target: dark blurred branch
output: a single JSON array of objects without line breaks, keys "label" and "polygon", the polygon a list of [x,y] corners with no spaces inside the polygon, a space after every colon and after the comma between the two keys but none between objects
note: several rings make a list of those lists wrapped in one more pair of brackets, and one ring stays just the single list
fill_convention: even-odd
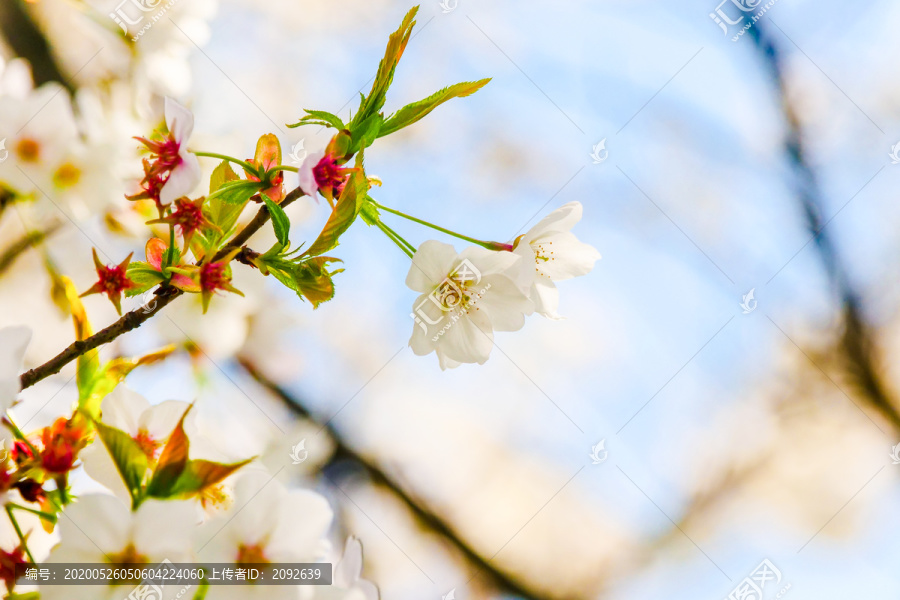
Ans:
[{"label": "dark blurred branch", "polygon": [[390,475],[379,467],[375,462],[359,453],[349,446],[338,431],[329,422],[322,425],[316,417],[312,415],[302,400],[263,374],[248,358],[241,357],[237,360],[252,378],[278,398],[295,414],[323,426],[335,444],[335,452],[324,468],[342,462],[351,463],[364,471],[373,483],[385,489],[402,502],[423,526],[446,540],[470,562],[480,573],[484,573],[494,586],[503,593],[527,600],[550,600],[545,596],[530,588],[523,582],[518,582],[510,575],[504,572],[482,556],[464,539],[455,530],[446,520],[425,506],[425,504],[408,492]]},{"label": "dark blurred branch", "polygon": [[774,83],[786,122],[787,130],[784,148],[787,157],[796,175],[796,193],[807,223],[807,228],[813,236],[816,247],[842,306],[843,330],[838,345],[847,374],[860,390],[866,402],[891,423],[895,429],[900,430],[900,416],[887,385],[882,378],[872,331],[864,316],[860,297],[853,287],[844,264],[832,238],[826,230],[827,222],[822,219],[822,193],[816,176],[807,159],[802,128],[796,112],[787,95],[782,52],[772,37],[765,18],[748,30]]},{"label": "dark blurred branch", "polygon": [[49,236],[56,232],[60,228],[60,223],[56,223],[42,230],[28,232],[11,244],[0,253],[0,277],[4,274],[21,255],[29,249],[40,244]]},{"label": "dark blurred branch", "polygon": [[0,32],[10,47],[17,56],[27,59],[31,65],[35,86],[39,86],[48,82],[55,81],[66,87],[70,92],[74,92],[72,85],[63,74],[61,69],[52,54],[49,44],[30,14],[23,0],[1,0],[0,5]]}]

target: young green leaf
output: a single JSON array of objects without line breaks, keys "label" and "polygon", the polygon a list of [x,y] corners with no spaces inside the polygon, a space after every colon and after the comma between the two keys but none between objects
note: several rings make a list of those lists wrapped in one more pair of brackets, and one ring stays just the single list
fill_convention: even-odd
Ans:
[{"label": "young green leaf", "polygon": [[226,204],[233,205],[243,205],[256,193],[260,191],[264,188],[264,183],[245,180],[226,181],[213,193],[209,196],[209,200],[218,199]]},{"label": "young green leaf", "polygon": [[265,195],[261,195],[264,201],[270,215],[276,237],[279,243],[284,246],[287,246],[289,242],[290,221],[283,209]]},{"label": "young green leaf", "polygon": [[363,149],[369,146],[380,136],[379,132],[384,122],[383,115],[376,113],[367,118],[352,130],[351,135],[351,144],[349,153],[354,154]]},{"label": "young green leaf", "polygon": [[101,401],[109,394],[137,367],[152,364],[165,359],[175,351],[175,345],[170,345],[137,358],[117,358],[106,363],[96,371],[90,382],[80,390],[78,408],[84,414],[94,419],[99,418]]},{"label": "young green leaf", "polygon": [[169,438],[159,458],[146,491],[147,495],[159,498],[166,498],[170,496],[172,488],[185,469],[188,462],[189,450],[189,441],[184,429],[184,422],[193,405],[191,405],[185,411]]},{"label": "young green leaf", "polygon": [[188,461],[183,471],[170,490],[170,497],[190,497],[198,494],[215,485],[251,461],[251,459],[229,464],[220,463],[199,459]]},{"label": "young green leaf", "polygon": [[363,153],[358,153],[356,163],[357,169],[350,177],[346,183],[333,211],[320,234],[314,242],[301,256],[317,256],[327,252],[337,246],[341,235],[347,230],[356,218],[361,208],[367,191],[368,183],[362,167]]},{"label": "young green leaf", "polygon": [[125,291],[126,297],[131,297],[142,294],[156,285],[165,281],[166,277],[160,272],[147,263],[140,261],[132,261],[127,265],[126,273],[128,277],[136,286]]},{"label": "young green leaf", "polygon": [[138,504],[142,496],[142,485],[148,469],[148,458],[136,441],[127,433],[97,421],[95,423],[98,434],[103,444],[109,452],[118,471],[126,485],[134,503]]},{"label": "young green leaf", "polygon": [[392,82],[394,72],[409,40],[415,23],[414,19],[419,7],[415,6],[407,13],[400,26],[389,38],[384,57],[380,62],[373,85],[368,95],[364,98],[358,111],[351,123],[351,130],[373,114],[378,113],[385,103],[386,93]]},{"label": "young green leaf", "polygon": [[453,98],[469,96],[485,86],[491,80],[488,78],[473,82],[464,82],[449,86],[420,101],[412,103],[402,108],[386,120],[378,133],[378,137],[386,136],[416,122],[424,117],[441,104]]},{"label": "young green leaf", "polygon": [[323,256],[318,256],[311,259],[298,263],[292,274],[298,294],[312,303],[314,309],[324,302],[333,298],[335,291],[332,276],[344,270],[342,268],[331,272],[327,268],[328,264],[334,262],[341,262],[340,259]]},{"label": "young green leaf", "polygon": [[334,128],[338,130],[345,129],[346,126],[338,116],[326,111],[304,109],[307,114],[299,120],[299,122],[292,125],[287,125],[290,129],[304,125],[316,125]]}]

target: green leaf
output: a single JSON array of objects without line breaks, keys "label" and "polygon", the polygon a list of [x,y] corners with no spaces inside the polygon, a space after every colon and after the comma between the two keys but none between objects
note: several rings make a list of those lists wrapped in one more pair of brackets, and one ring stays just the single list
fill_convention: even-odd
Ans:
[{"label": "green leaf", "polygon": [[224,183],[214,192],[209,197],[210,200],[217,199],[226,204],[243,206],[253,195],[263,189],[264,184],[260,182],[244,180],[228,181]]},{"label": "green leaf", "polygon": [[189,497],[201,493],[206,489],[220,482],[239,469],[249,463],[252,459],[229,464],[219,463],[200,459],[188,461],[183,471],[170,490],[170,497]]},{"label": "green leaf", "polygon": [[142,485],[148,469],[148,458],[136,441],[127,433],[97,421],[94,421],[98,434],[102,442],[110,454],[135,504],[139,503],[141,497]]},{"label": "green leaf", "polygon": [[359,110],[351,123],[351,129],[359,124],[370,116],[380,111],[384,104],[387,91],[391,84],[396,67],[410,38],[412,29],[415,24],[414,18],[419,7],[415,6],[407,13],[400,26],[389,38],[384,57],[380,62],[373,85],[368,95],[362,101]]},{"label": "green leaf", "polygon": [[247,200],[236,204],[227,202],[221,197],[212,197],[226,183],[241,181],[239,177],[234,171],[229,162],[223,160],[213,173],[210,180],[210,196],[203,207],[206,218],[214,225],[219,228],[219,232],[208,228],[203,231],[199,237],[207,243],[207,248],[212,247],[221,236],[227,235],[234,226],[252,194],[248,195]]},{"label": "green leaf", "polygon": [[279,243],[284,246],[288,246],[289,240],[290,221],[282,207],[274,202],[265,195],[261,195],[269,212],[272,222],[274,231]]},{"label": "green leaf", "polygon": [[383,115],[376,113],[366,119],[351,131],[351,141],[350,154],[354,154],[360,150],[364,149],[371,145],[379,136],[379,132],[384,122]]},{"label": "green leaf", "polygon": [[489,82],[490,78],[477,81],[459,83],[445,88],[420,101],[412,103],[402,108],[386,120],[377,137],[382,137],[395,132],[420,120],[441,104],[453,98],[469,96],[479,90]]},{"label": "green leaf", "polygon": [[281,283],[298,294],[302,299],[302,295],[298,286],[293,277],[292,273],[276,268],[269,268],[269,272]]},{"label": "green leaf", "polygon": [[240,179],[231,166],[229,161],[223,160],[214,170],[210,179],[209,193],[212,194],[220,188],[224,183]]},{"label": "green leaf", "polygon": [[358,153],[356,161],[357,170],[350,176],[334,209],[323,229],[315,241],[301,256],[318,256],[329,251],[338,245],[340,236],[347,230],[356,218],[362,206],[367,191],[368,183],[362,167],[363,159],[363,153]]},{"label": "green leaf", "polygon": [[338,130],[345,129],[346,126],[338,116],[326,111],[303,109],[307,114],[300,119],[298,123],[292,125],[288,125],[289,129],[305,125],[317,125],[334,128]]},{"label": "green leaf", "polygon": [[367,196],[360,211],[360,217],[368,226],[372,226],[381,221],[379,212],[376,206],[370,197]]},{"label": "green leaf", "polygon": [[184,421],[193,406],[192,404],[185,411],[169,438],[159,458],[146,491],[147,495],[159,498],[166,498],[171,496],[171,491],[178,479],[184,471],[188,462],[189,448],[189,441],[184,429]]},{"label": "green leaf", "polygon": [[151,364],[163,360],[175,351],[175,346],[170,345],[137,358],[118,358],[107,362],[102,367],[97,369],[90,381],[80,390],[78,407],[81,412],[94,419],[99,418],[101,401],[110,393],[137,367]]},{"label": "green leaf", "polygon": [[125,293],[126,297],[132,297],[143,293],[166,279],[164,275],[146,262],[138,261],[129,262],[126,272],[128,277],[137,287],[129,288]]},{"label": "green leaf", "polygon": [[318,256],[302,262],[297,265],[293,273],[293,277],[298,294],[310,301],[315,309],[322,303],[333,298],[335,291],[332,276],[344,270],[328,271],[327,264],[334,262],[341,262],[340,259],[322,256]]}]

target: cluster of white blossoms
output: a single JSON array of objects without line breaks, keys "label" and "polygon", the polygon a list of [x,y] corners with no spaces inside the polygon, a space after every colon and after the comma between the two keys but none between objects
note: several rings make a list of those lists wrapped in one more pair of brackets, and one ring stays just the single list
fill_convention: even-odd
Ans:
[{"label": "cluster of white blossoms", "polygon": [[[311,490],[286,488],[260,460],[253,461],[200,494],[186,499],[145,499],[135,508],[108,446],[97,437],[80,453],[85,473],[112,493],[87,493],[70,500],[58,516],[56,530],[51,533],[36,527],[25,536],[33,543],[35,538],[57,536],[58,540],[47,557],[37,557],[41,562],[107,565],[157,566],[166,561],[176,563],[233,565],[233,569],[277,563],[320,563],[333,553],[328,537],[334,514],[326,498]],[[209,451],[187,412],[191,405],[180,401],[167,401],[153,405],[142,396],[120,385],[101,402],[100,422],[131,437],[152,465],[158,460],[180,422],[193,445]],[[263,599],[268,600],[378,600],[378,588],[361,578],[362,552],[359,540],[349,538],[343,556],[334,568],[332,586],[280,586],[210,585],[204,595],[209,600]],[[19,375],[31,332],[25,327],[0,328],[0,412],[5,414],[20,392]],[[45,600],[121,600],[133,592],[142,598],[140,586],[130,585],[40,585],[40,597]],[[193,597],[197,588],[163,585],[163,599]],[[10,468],[12,437],[4,424],[4,473]],[[3,546],[0,551],[13,567],[25,558],[19,550]],[[31,502],[25,494],[0,493],[0,501]],[[0,577],[14,577],[0,566]]]},{"label": "cluster of white blossoms", "polygon": [[571,202],[552,212],[503,249],[493,250],[473,245],[459,253],[450,245],[435,241],[423,242],[414,256],[406,281],[408,287],[421,294],[414,303],[412,316],[415,321],[410,345],[416,355],[437,354],[442,369],[453,368],[463,363],[486,363],[494,343],[493,331],[517,331],[523,327],[526,316],[535,312],[551,319],[561,319],[558,313],[559,295],[555,282],[587,274],[601,256],[593,247],[578,240],[571,230],[582,217],[582,204]]}]

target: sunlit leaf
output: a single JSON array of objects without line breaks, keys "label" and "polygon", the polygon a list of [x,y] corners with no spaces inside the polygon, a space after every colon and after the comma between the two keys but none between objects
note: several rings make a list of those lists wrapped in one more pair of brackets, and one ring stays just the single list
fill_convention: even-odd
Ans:
[{"label": "sunlit leaf", "polygon": [[287,246],[289,242],[290,221],[282,208],[266,196],[264,194],[262,197],[269,212],[272,221],[274,232],[279,243],[284,246]]},{"label": "sunlit leaf", "polygon": [[161,453],[147,489],[148,496],[164,498],[169,497],[172,489],[188,463],[189,447],[189,441],[184,429],[184,422],[192,407],[192,404],[185,411],[169,438]]},{"label": "sunlit leaf", "polygon": [[252,459],[229,464],[219,463],[200,459],[188,461],[183,471],[170,490],[170,497],[189,497],[200,493],[208,488],[217,484],[242,467],[249,463]]},{"label": "sunlit leaf", "polygon": [[421,119],[441,104],[453,98],[469,96],[479,90],[489,82],[490,78],[472,82],[463,82],[445,88],[420,101],[412,103],[402,108],[386,120],[378,133],[378,138],[397,131]]},{"label": "sunlit leaf", "polygon": [[389,38],[384,57],[380,62],[373,85],[368,95],[363,100],[359,110],[351,123],[351,129],[372,115],[380,111],[384,105],[386,93],[392,82],[394,72],[409,40],[415,23],[414,18],[418,10],[418,5],[407,13],[400,26]]},{"label": "sunlit leaf", "polygon": [[135,503],[139,502],[142,494],[142,485],[148,469],[148,458],[136,441],[127,433],[97,421],[95,425],[100,439],[108,451],[132,498]]},{"label": "sunlit leaf", "polygon": [[325,226],[313,244],[304,252],[301,256],[317,256],[329,251],[338,245],[340,236],[347,230],[356,218],[362,206],[368,187],[368,183],[362,168],[363,154],[359,153],[357,157],[357,169],[349,178]]},{"label": "sunlit leaf", "polygon": [[135,369],[140,366],[149,365],[163,360],[173,353],[176,349],[174,345],[170,345],[137,358],[119,358],[111,360],[96,370],[90,381],[80,390],[79,409],[82,413],[94,419],[99,417],[101,401],[109,394]]},{"label": "sunlit leaf", "polygon": [[338,130],[343,130],[346,126],[338,116],[326,111],[304,109],[307,114],[298,121],[300,122],[287,126],[293,128],[305,125],[315,125],[334,128]]},{"label": "sunlit leaf", "polygon": [[296,292],[312,303],[313,308],[317,308],[320,304],[333,298],[335,291],[332,276],[343,270],[328,271],[327,264],[341,260],[329,257],[319,256],[298,264],[293,272],[293,278],[296,285]]}]

